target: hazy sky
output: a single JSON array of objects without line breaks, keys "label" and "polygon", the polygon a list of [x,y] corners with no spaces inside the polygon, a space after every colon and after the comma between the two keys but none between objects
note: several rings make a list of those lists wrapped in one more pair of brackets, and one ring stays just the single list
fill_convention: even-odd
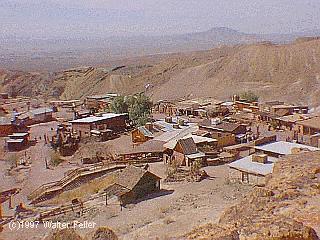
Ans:
[{"label": "hazy sky", "polygon": [[228,27],[245,32],[275,33],[282,32],[289,32],[319,28],[320,20],[320,0],[0,0],[0,35],[5,36],[10,35],[32,37],[77,37],[81,36],[100,37],[115,35],[130,35],[134,34],[155,35],[182,33],[207,30],[213,27]]}]

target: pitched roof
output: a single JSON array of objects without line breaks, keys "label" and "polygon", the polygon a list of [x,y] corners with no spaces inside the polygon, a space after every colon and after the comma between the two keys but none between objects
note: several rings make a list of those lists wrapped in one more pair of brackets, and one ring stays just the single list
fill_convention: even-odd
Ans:
[{"label": "pitched roof", "polygon": [[119,173],[118,178],[117,176],[116,184],[118,184],[126,188],[131,190],[135,187],[142,177],[146,174],[150,174],[156,178],[161,179],[160,177],[142,168],[133,166],[134,165],[129,165]]},{"label": "pitched roof", "polygon": [[146,137],[154,138],[152,137],[154,137],[153,133],[146,128],[147,127],[141,126],[137,128],[139,129],[138,130]]},{"label": "pitched roof", "polygon": [[[204,143],[208,143],[217,142],[217,140],[213,138],[198,136],[198,135],[189,134],[181,138],[181,139],[192,138],[195,144]],[[179,139],[175,139],[170,141],[165,144],[164,145],[165,148],[174,149]]]},{"label": "pitched roof", "polygon": [[237,128],[241,126],[241,124],[225,122],[222,122],[218,124],[212,124],[210,119],[206,119],[199,125],[206,127],[210,127],[208,128],[213,129],[222,130],[228,132],[232,132],[236,130]]},{"label": "pitched roof", "polygon": [[165,148],[164,147],[164,143],[166,142],[151,139],[151,140],[148,141],[141,144],[137,146],[132,149],[128,149],[123,152],[118,153],[121,155],[127,154],[146,153],[153,153],[164,152]]},{"label": "pitched roof", "polygon": [[192,138],[193,137],[191,137],[187,138],[178,140],[178,145],[179,143],[182,148],[182,150],[185,155],[189,155],[193,154],[198,153],[198,151],[195,143]]}]

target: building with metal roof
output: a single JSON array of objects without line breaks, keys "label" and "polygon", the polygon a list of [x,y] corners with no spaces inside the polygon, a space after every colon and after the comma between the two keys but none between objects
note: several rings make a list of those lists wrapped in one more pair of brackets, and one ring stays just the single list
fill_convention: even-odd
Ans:
[{"label": "building with metal roof", "polygon": [[257,146],[254,147],[256,151],[264,152],[265,153],[270,156],[279,157],[286,155],[292,154],[294,153],[294,149],[304,149],[310,151],[319,151],[320,149],[315,147],[312,147],[307,145],[289,142],[283,141],[278,141],[276,142],[268,143],[263,145]]}]

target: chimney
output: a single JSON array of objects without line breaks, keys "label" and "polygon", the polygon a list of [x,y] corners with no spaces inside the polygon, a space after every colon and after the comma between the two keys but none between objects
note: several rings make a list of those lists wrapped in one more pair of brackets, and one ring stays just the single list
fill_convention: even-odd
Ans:
[{"label": "chimney", "polygon": [[253,154],[252,157],[252,161],[254,162],[266,164],[267,162],[267,158],[269,157],[265,154]]},{"label": "chimney", "polygon": [[153,129],[153,124],[149,122],[145,124],[146,129],[148,129],[150,131],[154,130]]}]

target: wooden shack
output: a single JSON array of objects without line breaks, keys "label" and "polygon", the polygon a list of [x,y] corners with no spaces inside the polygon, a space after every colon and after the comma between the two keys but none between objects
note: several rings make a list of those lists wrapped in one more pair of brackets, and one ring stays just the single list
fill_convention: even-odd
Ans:
[{"label": "wooden shack", "polygon": [[28,133],[14,133],[10,135],[9,134],[9,138],[10,139],[6,140],[7,147],[9,151],[19,151],[25,149],[29,144],[29,140],[30,134]]},{"label": "wooden shack", "polygon": [[0,137],[8,136],[8,135],[13,133],[15,131],[15,127],[10,118],[4,117],[0,117]]},{"label": "wooden shack", "polygon": [[167,150],[164,155],[164,162],[169,164],[175,162],[179,165],[182,166],[191,166],[193,162],[197,160],[201,161],[201,163],[205,164],[205,159],[206,161],[205,155],[204,153],[199,151],[192,137],[187,137],[189,138],[184,138],[177,140],[173,140],[165,144],[164,145],[164,146]]},{"label": "wooden shack", "polygon": [[153,138],[154,136],[152,132],[146,127],[142,126],[139,127],[135,129],[131,132],[132,140],[133,143],[142,143],[147,141]]},{"label": "wooden shack", "polygon": [[160,191],[160,182],[161,178],[158,176],[145,169],[131,165],[122,170],[118,175],[114,184],[105,189],[107,197],[116,196],[122,205],[127,205],[125,204],[133,203],[138,200],[148,196],[150,194]]}]

